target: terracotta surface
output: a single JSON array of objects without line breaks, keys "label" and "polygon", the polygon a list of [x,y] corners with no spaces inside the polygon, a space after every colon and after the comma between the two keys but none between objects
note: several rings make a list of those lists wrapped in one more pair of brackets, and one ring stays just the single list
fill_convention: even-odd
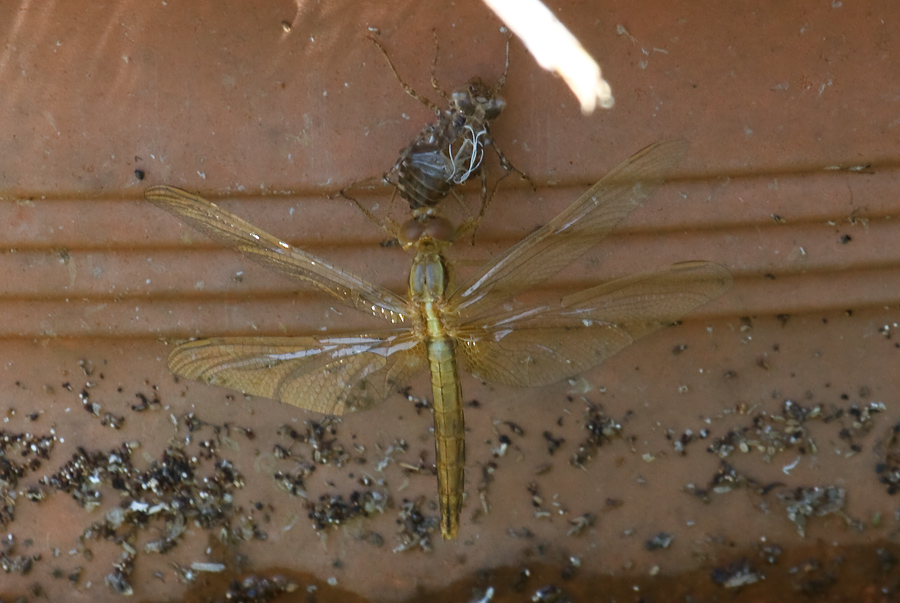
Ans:
[{"label": "terracotta surface", "polygon": [[[130,580],[137,600],[222,600],[233,578],[286,576],[308,600],[477,600],[492,586],[495,601],[524,600],[552,583],[574,600],[771,600],[813,595],[830,600],[888,600],[899,595],[898,501],[880,481],[900,460],[891,430],[900,420],[896,399],[900,286],[897,99],[900,95],[896,3],[668,2],[547,2],[602,64],[617,101],[615,109],[584,118],[562,82],[537,67],[516,39],[511,42],[506,111],[493,130],[498,145],[538,185],[535,193],[513,177],[504,182],[473,246],[460,242],[453,251],[462,271],[478,264],[551,218],[608,170],[648,143],[679,135],[692,143],[680,173],[611,237],[550,285],[549,294],[676,261],[702,258],[726,264],[736,285],[726,296],[572,382],[527,391],[488,386],[466,376],[468,446],[467,493],[459,541],[445,543],[432,533],[432,550],[396,551],[402,500],[420,500],[423,514],[436,517],[430,415],[399,394],[368,413],[344,417],[333,436],[351,456],[346,465],[322,464],[305,480],[308,500],[372,488],[392,498],[386,512],[321,531],[314,530],[304,500],[279,488],[272,475],[314,455],[309,444],[295,443],[291,460],[274,458],[279,427],[323,419],[264,399],[249,399],[197,383],[175,383],[165,367],[166,341],[192,336],[338,332],[372,324],[211,243],[141,199],[148,184],[164,183],[198,191],[272,233],[395,290],[403,290],[410,258],[345,200],[328,198],[346,184],[382,174],[432,114],[404,93],[367,36],[376,30],[404,79],[430,96],[431,29],[441,41],[437,77],[449,89],[476,75],[493,82],[503,71],[505,38],[498,23],[479,2],[325,3],[6,4],[0,8],[0,291],[3,434],[56,435],[50,457],[4,490],[9,509],[0,561],[39,555],[27,573],[14,569],[0,581],[0,597],[75,601],[116,599],[104,580],[124,548],[138,550]],[[257,525],[257,536],[222,544],[219,529],[190,525],[165,555],[143,552],[168,529],[159,520],[106,539],[85,531],[119,505],[120,495],[104,483],[99,506],[90,511],[47,484],[41,502],[28,500],[26,490],[64,465],[77,450],[108,452],[126,442],[141,442],[131,461],[141,470],[177,442],[196,457],[209,439],[243,476],[227,526]],[[735,429],[753,441],[794,428],[783,420],[785,401],[820,410],[789,449],[766,456],[752,444],[723,459],[746,481],[731,491],[697,496],[724,466],[706,449]],[[844,488],[847,504],[839,511],[810,518],[803,537],[788,516],[786,495],[814,486]],[[621,435],[595,449],[581,470],[569,463],[585,439],[589,403],[623,425]],[[177,568],[199,562],[225,565],[186,584]],[[676,452],[673,441],[705,429],[709,435]],[[136,394],[159,398],[160,406],[138,413]],[[595,522],[574,535],[572,521],[589,512]],[[647,550],[661,531],[673,536],[668,548]],[[424,375],[412,383],[411,396],[430,395]],[[105,412],[124,420],[119,431],[101,424]],[[501,434],[513,442],[504,456],[495,456]],[[85,411],[79,393],[85,388],[98,416]],[[214,460],[199,458],[198,475],[211,474]],[[732,576],[766,580],[738,588]],[[401,439],[409,446],[379,465]],[[860,419],[853,407],[877,409],[882,411]],[[487,464],[494,463],[493,481],[481,485]],[[187,431],[189,411],[205,423]],[[27,462],[11,447],[5,460]]]}]

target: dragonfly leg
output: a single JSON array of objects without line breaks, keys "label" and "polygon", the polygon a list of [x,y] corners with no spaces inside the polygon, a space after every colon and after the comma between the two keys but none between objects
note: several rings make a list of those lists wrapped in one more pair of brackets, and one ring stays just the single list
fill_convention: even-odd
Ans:
[{"label": "dragonfly leg", "polygon": [[479,168],[481,172],[481,193],[482,203],[478,214],[464,221],[457,230],[458,235],[460,238],[467,233],[470,233],[472,245],[474,244],[475,234],[491,203],[499,187],[500,183],[512,173],[518,174],[520,178],[526,181],[532,190],[536,192],[536,186],[529,176],[514,166],[503,153],[492,139],[488,138],[485,143],[490,145],[497,154],[501,166],[505,172],[494,183],[488,195],[487,174],[483,166]]},{"label": "dragonfly leg", "polygon": [[502,75],[493,89],[494,96],[500,95],[499,94],[505,84],[506,79],[510,63],[509,58],[509,42],[510,38],[508,36],[506,44],[506,58],[504,71]]},{"label": "dragonfly leg", "polygon": [[504,154],[500,148],[491,140],[491,145],[498,157],[500,164],[504,171],[503,175],[499,177],[493,186],[490,195],[485,196],[485,190],[482,191],[483,199],[482,209],[479,213],[478,219],[480,220],[485,214],[501,182],[512,173],[518,174],[521,179],[528,183],[533,192],[536,192],[537,188],[535,184],[528,175],[513,165]]},{"label": "dragonfly leg", "polygon": [[[399,231],[399,226],[395,221],[388,217],[381,218],[350,194],[349,191],[367,184],[370,189],[375,181],[389,182],[386,177],[381,179],[377,178],[369,178],[354,182],[343,188],[335,195],[329,198],[339,196],[353,203],[359,211],[391,237],[396,239]],[[393,204],[397,189],[393,186],[389,206]]]},{"label": "dragonfly leg", "polygon": [[[392,72],[404,91],[410,96],[426,106],[438,115],[440,115],[440,109],[431,101],[427,98],[419,94],[408,84],[401,78],[396,68],[382,44],[374,36],[368,36],[371,41],[377,46],[384,56]],[[436,82],[433,71],[435,65],[437,60],[437,47],[432,68],[432,85],[434,86]],[[437,90],[446,98],[446,94],[438,86]],[[436,34],[435,35],[435,45],[437,45]]]},{"label": "dragonfly leg", "polygon": [[434,45],[434,54],[431,69],[431,84],[434,90],[444,99],[449,102],[450,98],[448,94],[441,86],[436,76],[436,72],[439,50],[439,46],[437,34],[435,30],[432,30]]}]

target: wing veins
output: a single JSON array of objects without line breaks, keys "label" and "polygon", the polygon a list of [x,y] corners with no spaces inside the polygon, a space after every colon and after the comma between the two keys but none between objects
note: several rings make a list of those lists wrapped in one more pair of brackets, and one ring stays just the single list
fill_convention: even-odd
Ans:
[{"label": "wing veins", "polygon": [[343,270],[311,254],[292,246],[199,196],[171,186],[159,185],[147,188],[144,198],[186,222],[195,229],[216,241],[243,254],[252,260],[298,282],[327,293],[346,305],[393,322],[402,322],[408,319],[408,304],[405,298]]},{"label": "wing veins", "polygon": [[664,269],[620,278],[563,298],[560,302],[523,310],[518,309],[478,319],[460,326],[457,334],[470,371],[480,378],[508,385],[523,386],[543,385],[580,373],[599,364],[633,342],[675,322],[686,314],[723,294],[732,284],[732,278],[726,267],[710,262],[692,261],[679,263]]},{"label": "wing veins", "polygon": [[679,162],[687,147],[686,141],[678,139],[656,143],[642,150],[614,169],[577,199],[574,203],[545,225],[489,262],[454,291],[448,302],[462,317],[475,317],[494,306],[511,298],[517,294],[546,280],[574,261],[606,236],[622,220],[645,201]]},{"label": "wing veins", "polygon": [[274,399],[305,409],[335,415],[367,409],[403,386],[408,378],[425,366],[424,345],[405,330],[370,335],[306,337],[219,337],[186,342],[176,347],[169,355],[168,366],[174,374],[251,394]]}]

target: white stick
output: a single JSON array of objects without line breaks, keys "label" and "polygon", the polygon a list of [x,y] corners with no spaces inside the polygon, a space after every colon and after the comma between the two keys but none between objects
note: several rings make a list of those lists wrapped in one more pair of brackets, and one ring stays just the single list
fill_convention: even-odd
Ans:
[{"label": "white stick", "polygon": [[604,108],[611,108],[614,104],[610,85],[602,77],[600,67],[567,29],[540,0],[483,0],[521,40],[543,68],[557,73],[562,77],[578,99],[584,114],[591,114],[598,104]]}]

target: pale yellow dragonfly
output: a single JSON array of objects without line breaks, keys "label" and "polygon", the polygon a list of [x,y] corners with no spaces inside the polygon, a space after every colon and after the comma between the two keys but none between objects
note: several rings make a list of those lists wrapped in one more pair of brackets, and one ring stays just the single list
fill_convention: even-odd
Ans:
[{"label": "pale yellow dragonfly", "polygon": [[537,386],[552,383],[594,367],[636,340],[678,320],[687,313],[726,292],[733,280],[723,265],[701,261],[682,262],[657,271],[617,279],[541,305],[520,307],[510,303],[515,296],[551,277],[596,244],[654,191],[685,153],[686,143],[677,139],[648,146],[609,173],[558,216],[492,260],[459,285],[453,285],[444,252],[452,240],[453,227],[434,212],[411,220],[398,232],[401,243],[416,250],[409,277],[409,292],[406,297],[371,283],[288,244],[198,196],[170,186],[148,187],[145,197],[208,236],[270,269],[327,293],[343,304],[385,319],[393,326],[379,332],[285,337],[225,337],[202,339],[179,344],[168,357],[169,370],[178,375],[284,402],[308,410],[335,415],[366,410],[403,387],[414,373],[428,367],[431,372],[438,485],[442,535],[446,540],[457,537],[464,487],[464,420],[458,361],[461,355],[465,368],[480,379],[509,386]]}]

